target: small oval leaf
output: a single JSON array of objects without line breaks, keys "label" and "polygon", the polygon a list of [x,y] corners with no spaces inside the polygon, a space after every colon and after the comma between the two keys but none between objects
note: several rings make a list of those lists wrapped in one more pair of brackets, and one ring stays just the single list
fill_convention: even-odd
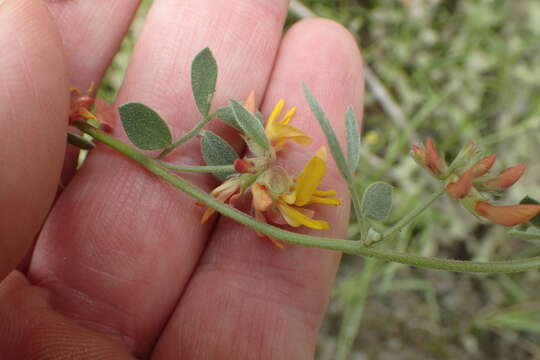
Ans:
[{"label": "small oval leaf", "polygon": [[352,107],[348,107],[345,115],[346,125],[346,132],[348,156],[348,162],[350,171],[354,174],[357,169],[360,157],[360,133],[357,120]]},{"label": "small oval leaf", "polygon": [[[533,204],[540,205],[540,202],[531,197],[527,196],[520,201],[520,204]],[[538,228],[540,228],[540,213],[530,220],[529,221],[531,224]]]},{"label": "small oval leaf", "polygon": [[203,116],[207,116],[209,113],[214,92],[215,92],[217,79],[217,63],[212,53],[209,48],[206,48],[197,54],[192,63],[191,68],[191,82],[193,95],[198,109]]},{"label": "small oval leaf", "polygon": [[[238,157],[236,151],[223,139],[214,133],[206,130],[201,132],[201,150],[205,163],[210,166],[225,165],[231,165]],[[223,181],[224,180],[233,173],[232,172],[226,173],[212,173],[216,178]]]},{"label": "small oval leaf", "polygon": [[240,127],[236,121],[234,114],[230,106],[226,106],[226,107],[219,108],[216,112],[216,117],[218,118],[232,127],[240,131],[242,131],[241,127]]},{"label": "small oval leaf", "polygon": [[363,212],[367,218],[379,221],[383,221],[387,219],[390,214],[392,208],[393,196],[392,197],[393,188],[390,184],[383,182],[376,182],[369,185],[365,191],[362,198],[362,206]]},{"label": "small oval leaf", "polygon": [[237,123],[241,128],[244,133],[248,136],[256,143],[264,149],[269,151],[270,145],[264,129],[260,120],[255,115],[250,112],[243,106],[235,100],[230,100],[230,107],[232,110],[235,117]]},{"label": "small oval leaf", "polygon": [[172,137],[168,125],[153,109],[143,104],[135,102],[131,102],[120,106],[119,111],[120,117],[125,131],[132,143],[139,148],[145,150],[152,150],[161,149],[172,143]]}]

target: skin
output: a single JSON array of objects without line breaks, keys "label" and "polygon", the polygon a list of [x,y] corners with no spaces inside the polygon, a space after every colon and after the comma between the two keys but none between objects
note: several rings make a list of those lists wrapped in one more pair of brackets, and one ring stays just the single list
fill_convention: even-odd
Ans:
[{"label": "skin", "polygon": [[[81,1],[6,0],[0,3],[0,47],[14,49],[0,59],[0,133],[7,134],[0,144],[0,201],[3,210],[0,221],[0,353],[19,359],[113,359],[136,358],[167,359],[313,359],[318,332],[340,257],[338,253],[289,245],[281,251],[243,226],[217,216],[203,226],[198,223],[202,212],[194,200],[168,186],[112,150],[99,144],[81,170],[71,177],[72,159],[65,150],[70,85],[85,89],[91,80],[99,82],[132,18],[138,2],[131,0],[106,0]],[[156,0],[149,14],[131,60],[117,104],[135,100],[152,106],[168,121],[177,137],[193,126],[199,118],[190,92],[189,67],[195,53],[209,45],[221,67],[213,106],[223,106],[229,98],[243,99],[254,88],[263,113],[268,115],[280,97],[299,108],[293,124],[311,135],[315,142],[307,148],[291,144],[282,159],[291,172],[298,172],[325,140],[302,95],[301,80],[306,82],[327,112],[338,134],[344,134],[342,116],[350,103],[358,114],[362,113],[363,80],[360,54],[354,39],[341,25],[322,19],[301,21],[281,37],[288,0]],[[349,213],[349,206],[315,208],[318,216],[332,225],[323,235],[343,237]],[[173,163],[198,164],[202,160],[195,140],[166,158]],[[338,175],[332,160],[322,187],[336,189],[346,205],[349,201],[345,185]],[[209,127],[243,150],[239,137],[229,128],[216,122]],[[209,192],[217,184],[209,175],[201,174],[184,176]],[[54,200],[63,167],[65,189]],[[126,138],[121,129],[115,129],[115,136]]]}]

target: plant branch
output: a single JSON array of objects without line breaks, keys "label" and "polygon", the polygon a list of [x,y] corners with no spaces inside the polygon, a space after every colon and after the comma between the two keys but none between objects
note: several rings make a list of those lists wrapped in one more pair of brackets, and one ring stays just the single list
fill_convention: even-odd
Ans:
[{"label": "plant branch", "polygon": [[197,123],[194,128],[189,131],[177,140],[165,148],[156,158],[158,159],[162,159],[176,148],[182,145],[194,137],[198,135],[201,131],[215,115],[215,113],[208,115]]},{"label": "plant branch", "polygon": [[445,189],[441,188],[436,192],[434,193],[422,204],[409,213],[391,227],[382,233],[382,239],[386,239],[402,229],[409,224],[424,211],[434,202],[441,196],[445,193]]},{"label": "plant branch", "polygon": [[163,167],[170,170],[179,172],[202,173],[221,173],[234,172],[235,170],[233,165],[208,166],[196,166],[178,165],[174,165],[166,162],[158,161],[159,164]]},{"label": "plant branch", "polygon": [[74,125],[81,130],[92,136],[97,140],[109,146],[135,161],[152,173],[194,198],[224,215],[238,222],[255,230],[289,243],[338,251],[356,255],[376,258],[386,261],[397,262],[410,265],[427,268],[460,272],[503,273],[518,272],[540,268],[540,257],[505,261],[483,262],[442,259],[375,249],[364,246],[359,241],[312,236],[296,233],[260,222],[240,211],[229,206],[211,196],[202,190],[169,172],[161,166],[158,162],[123,142],[110,136],[105,133],[78,120]]}]

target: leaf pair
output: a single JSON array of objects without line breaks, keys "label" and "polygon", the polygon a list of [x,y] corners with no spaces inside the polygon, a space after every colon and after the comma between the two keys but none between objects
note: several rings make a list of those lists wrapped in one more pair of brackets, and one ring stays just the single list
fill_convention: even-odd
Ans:
[{"label": "leaf pair", "polygon": [[[120,117],[125,131],[129,138],[135,146],[143,150],[151,150],[164,149],[172,144],[172,136],[168,125],[159,115],[156,111],[145,105],[137,102],[131,102],[120,106],[119,111]],[[206,47],[196,56],[192,63],[191,70],[191,82],[193,95],[199,112],[206,118],[209,114],[214,93],[216,88],[217,76],[217,63],[210,50]]]}]

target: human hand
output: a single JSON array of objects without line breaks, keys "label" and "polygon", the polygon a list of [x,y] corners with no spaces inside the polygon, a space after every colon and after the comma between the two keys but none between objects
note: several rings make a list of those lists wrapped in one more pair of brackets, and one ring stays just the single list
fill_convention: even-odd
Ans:
[{"label": "human hand", "polygon": [[[0,5],[0,49],[14,49],[0,59],[0,78],[3,84],[0,131],[8,135],[1,147],[0,198],[3,210],[0,220],[1,247],[0,274],[2,278],[19,263],[42,225],[25,274],[14,271],[0,284],[0,353],[19,359],[38,358],[117,359],[136,357],[202,359],[245,358],[292,359],[312,358],[317,334],[340,255],[321,250],[289,245],[282,252],[244,227],[225,218],[200,226],[201,209],[189,198],[102,145],[97,147],[51,208],[61,168],[71,169],[72,163],[63,164],[66,125],[69,109],[69,86],[86,88],[91,80],[99,81],[137,5],[133,0],[78,2],[48,2],[54,21],[39,0],[7,0]],[[240,0],[156,0],[137,44],[117,104],[135,100],[153,107],[166,119],[178,136],[192,127],[198,119],[189,84],[189,64],[196,53],[208,45],[216,56],[220,70],[214,105],[223,105],[228,98],[243,99],[251,89],[264,96],[262,111],[267,115],[279,98],[299,107],[294,125],[307,131],[315,140],[309,148],[299,148],[285,160],[290,168],[298,170],[324,141],[303,97],[300,83],[305,80],[326,110],[338,133],[344,134],[342,116],[349,103],[361,114],[362,90],[361,60],[354,39],[341,27],[324,19],[299,22],[281,39],[288,1]],[[324,235],[342,237],[348,220],[348,206],[321,209],[317,216],[330,222],[332,228]],[[171,162],[200,163],[198,146],[191,142],[168,157]],[[347,190],[332,162],[325,181],[347,202]],[[189,180],[208,191],[217,184],[209,175],[189,175]],[[240,148],[241,142],[231,130],[219,123],[211,128]],[[64,48],[55,29],[60,29]],[[115,135],[125,137],[119,129]]]}]

